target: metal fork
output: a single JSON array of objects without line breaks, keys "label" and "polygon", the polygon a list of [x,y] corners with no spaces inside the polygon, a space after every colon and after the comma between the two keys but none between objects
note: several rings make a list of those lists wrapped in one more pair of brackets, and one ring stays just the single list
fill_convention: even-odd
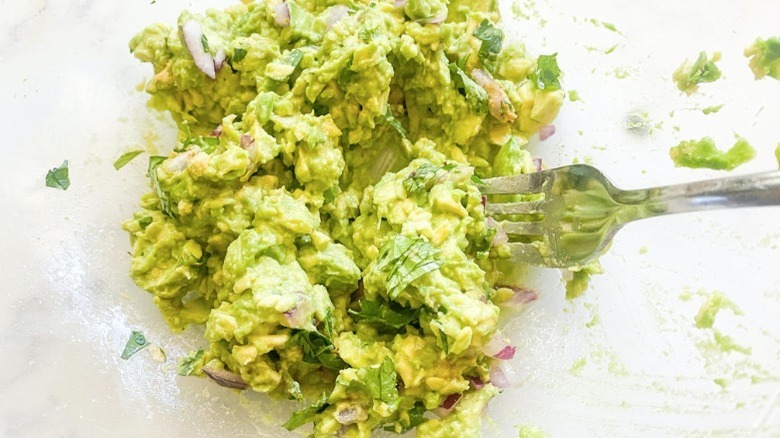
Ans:
[{"label": "metal fork", "polygon": [[598,169],[587,165],[578,164],[527,174],[484,179],[479,188],[486,197],[486,214],[494,219],[509,239],[509,246],[513,259],[529,264],[561,268],[585,265],[604,252],[614,236],[625,224],[636,220],[670,214],[730,208],[780,205],[780,171],[730,177],[690,183],[635,190],[622,190],[615,187]]}]

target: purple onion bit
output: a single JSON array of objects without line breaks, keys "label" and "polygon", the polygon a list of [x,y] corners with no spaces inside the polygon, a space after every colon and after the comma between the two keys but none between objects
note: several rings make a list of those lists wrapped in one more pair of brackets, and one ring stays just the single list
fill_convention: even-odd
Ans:
[{"label": "purple onion bit", "polygon": [[537,172],[538,172],[542,171],[543,167],[542,158],[536,157],[537,158],[533,158],[532,161],[534,165]]},{"label": "purple onion bit", "polygon": [[207,376],[221,386],[229,388],[243,390],[247,389],[250,386],[244,381],[240,375],[226,370],[215,369],[210,367],[203,367],[202,370]]},{"label": "purple onion bit", "polygon": [[461,399],[462,395],[461,393],[455,393],[457,394],[452,394],[445,398],[445,399],[440,406],[442,408],[449,411],[450,410],[455,406],[460,399]]},{"label": "purple onion bit", "polygon": [[512,346],[506,346],[500,351],[494,355],[492,356],[495,358],[501,360],[509,360],[513,359],[516,352],[516,347]]},{"label": "purple onion bit", "polygon": [[541,141],[544,141],[556,133],[556,129],[555,125],[545,125],[540,128],[539,133],[539,137]]}]

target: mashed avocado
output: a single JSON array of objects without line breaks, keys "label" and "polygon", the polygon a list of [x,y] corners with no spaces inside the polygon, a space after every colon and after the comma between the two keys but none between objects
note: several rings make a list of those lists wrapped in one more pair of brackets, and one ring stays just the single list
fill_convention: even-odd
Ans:
[{"label": "mashed avocado", "polygon": [[744,138],[739,138],[731,148],[725,152],[717,148],[713,139],[706,137],[697,141],[693,140],[683,141],[678,145],[670,149],[670,155],[676,166],[680,167],[697,168],[706,168],[718,170],[732,170],[745,162],[749,161],[755,157],[755,150]]},{"label": "mashed avocado", "polygon": [[679,90],[684,92],[688,95],[695,93],[698,89],[700,83],[704,83],[713,82],[721,77],[721,72],[715,63],[721,60],[721,54],[717,51],[709,59],[706,52],[701,52],[696,60],[692,63],[688,59],[674,72],[673,79],[676,83]]},{"label": "mashed avocado", "polygon": [[[314,422],[314,436],[368,437],[377,428],[402,432],[419,426],[417,436],[479,436],[483,408],[497,392],[487,372],[495,360],[482,352],[495,333],[500,311],[495,303],[498,258],[477,185],[479,178],[533,170],[529,154],[521,147],[534,132],[554,119],[564,97],[555,55],[529,58],[521,45],[505,42],[493,1],[426,0],[346,2],[307,0],[265,0],[199,14],[183,12],[176,27],[156,23],[137,34],[129,44],[134,56],[154,67],[154,75],[145,85],[154,108],[170,112],[179,126],[179,142],[168,155],[151,157],[147,174],[153,190],[141,198],[141,208],[124,226],[132,240],[131,277],[150,294],[173,330],[182,330],[191,324],[204,325],[208,347],[185,360],[180,373],[205,374],[225,387],[248,388],[274,396],[317,401],[293,415],[284,426],[290,429]],[[433,421],[422,415],[456,396],[459,400],[445,417]]]},{"label": "mashed avocado", "polygon": [[776,79],[780,79],[780,37],[772,37],[767,39],[758,38],[751,46],[745,49],[744,55],[750,59],[749,65],[754,74],[756,79],[760,79],[766,76],[772,77]]}]

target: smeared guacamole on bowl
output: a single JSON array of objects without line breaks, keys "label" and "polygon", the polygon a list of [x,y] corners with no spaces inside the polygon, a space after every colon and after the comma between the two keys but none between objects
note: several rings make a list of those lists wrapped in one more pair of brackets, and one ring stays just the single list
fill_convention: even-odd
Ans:
[{"label": "smeared guacamole on bowl", "polygon": [[[501,245],[494,245],[477,184],[480,178],[534,171],[534,163],[522,147],[533,133],[554,119],[564,98],[555,54],[532,59],[520,44],[505,41],[495,3],[433,0],[339,2],[310,0],[266,0],[198,14],[184,11],[176,25],[154,24],[139,32],[129,44],[134,57],[153,66],[154,74],[145,86],[153,108],[171,113],[179,128],[179,142],[168,155],[151,157],[147,173],[152,190],[141,198],[141,208],[125,225],[132,243],[131,275],[137,285],[153,294],[155,302],[172,328],[180,331],[192,324],[204,325],[207,347],[182,361],[182,374],[204,374],[223,385],[306,402],[283,426],[292,429],[313,422],[313,436],[366,437],[379,428],[401,433],[416,427],[418,437],[479,436],[484,408],[503,385],[491,378],[491,366],[514,355],[514,347],[496,348],[499,313]],[[442,417],[434,419],[424,413],[437,409]]]},{"label": "smeared guacamole on bowl", "polygon": [[745,49],[744,55],[750,59],[749,65],[754,74],[755,79],[761,79],[767,76],[780,80],[780,36],[776,36],[765,39],[759,38],[749,47]]}]

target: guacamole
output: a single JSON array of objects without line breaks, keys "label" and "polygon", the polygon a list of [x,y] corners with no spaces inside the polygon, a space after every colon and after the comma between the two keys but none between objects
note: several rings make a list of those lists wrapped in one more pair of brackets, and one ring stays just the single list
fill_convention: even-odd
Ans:
[{"label": "guacamole", "polygon": [[765,39],[759,38],[749,47],[745,49],[744,55],[750,59],[749,65],[754,74],[755,79],[761,79],[767,76],[780,80],[780,37],[772,37]]},{"label": "guacamole", "polygon": [[722,73],[715,63],[721,60],[721,53],[715,52],[712,56],[708,58],[707,53],[702,51],[694,62],[686,59],[674,73],[673,78],[679,90],[689,95],[694,93],[699,89],[699,84],[713,82],[721,77]]},{"label": "guacamole", "polygon": [[[368,437],[377,427],[401,433],[417,427],[417,436],[479,436],[484,408],[506,383],[491,378],[491,369],[515,353],[497,332],[501,295],[501,242],[492,242],[496,231],[485,218],[483,198],[477,187],[480,178],[534,171],[535,167],[524,146],[530,136],[554,119],[563,100],[556,55],[529,58],[521,44],[505,42],[495,3],[433,0],[373,1],[263,0],[199,14],[184,11],[177,25],[152,24],[130,41],[131,53],[155,69],[145,86],[152,108],[171,113],[179,128],[179,140],[168,155],[151,157],[147,173],[152,190],[141,198],[141,209],[124,224],[132,244],[131,276],[138,286],[150,292],[169,325],[177,332],[192,324],[204,325],[207,346],[182,361],[179,374],[206,375],[220,384],[308,402],[283,425],[290,430],[312,422],[314,436]],[[424,414],[431,410],[441,411],[438,420]]]},{"label": "guacamole", "polygon": [[700,168],[707,168],[717,170],[731,170],[749,161],[755,157],[755,150],[744,138],[739,138],[733,146],[726,151],[718,149],[713,139],[709,137],[705,137],[699,140],[692,140],[684,141],[670,149],[670,156],[677,167]]}]

